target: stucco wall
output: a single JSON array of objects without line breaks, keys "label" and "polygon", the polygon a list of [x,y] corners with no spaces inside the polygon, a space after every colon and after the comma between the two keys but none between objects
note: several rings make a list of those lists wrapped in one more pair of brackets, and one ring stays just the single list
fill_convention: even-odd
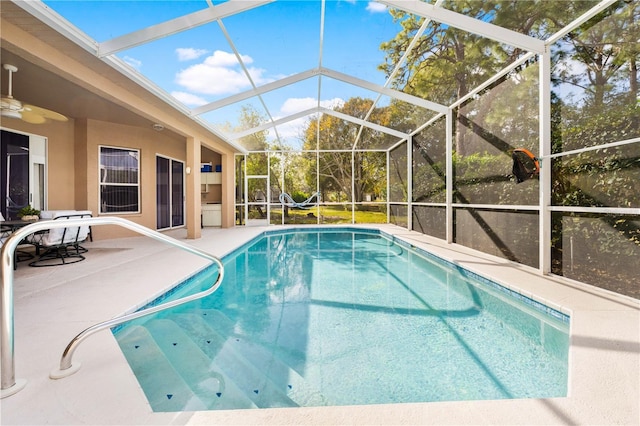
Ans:
[{"label": "stucco wall", "polygon": [[[90,209],[95,216],[99,216],[99,149],[101,145],[126,148],[139,149],[141,157],[140,172],[140,181],[141,209],[140,213],[118,215],[150,228],[156,229],[156,155],[160,155],[181,161],[186,161],[185,139],[171,132],[158,132],[154,130],[93,120],[79,119],[61,123],[49,123],[38,125],[29,124],[19,120],[3,119],[2,129],[15,132],[43,136],[47,138],[47,210]],[[114,238],[133,235],[130,231],[119,227],[101,226],[92,230],[94,239]]]},{"label": "stucco wall", "polygon": [[[182,161],[186,161],[185,141],[179,137],[169,132],[158,132],[154,130],[116,124],[93,120],[87,120],[86,161],[78,161],[78,165],[86,165],[86,182],[79,181],[78,185],[84,185],[83,191],[88,199],[87,208],[93,211],[95,216],[99,214],[99,146],[106,146],[135,149],[140,149],[140,213],[122,214],[117,215],[153,229],[156,229],[156,156],[160,155]],[[128,231],[119,227],[115,228],[107,226],[95,230],[95,238],[111,238],[132,234]]]}]

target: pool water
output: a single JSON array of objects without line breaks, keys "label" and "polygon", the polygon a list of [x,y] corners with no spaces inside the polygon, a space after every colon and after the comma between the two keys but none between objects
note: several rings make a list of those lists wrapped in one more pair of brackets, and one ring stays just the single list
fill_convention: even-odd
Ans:
[{"label": "pool water", "polygon": [[[169,411],[474,400],[489,399],[562,397],[567,395],[569,332],[569,317],[551,309],[434,256],[394,242],[377,231],[316,229],[305,232],[267,232],[224,258],[225,277],[219,290],[209,297],[129,324],[114,333],[154,411]],[[179,297],[209,284],[200,278],[217,273],[209,270],[173,292],[170,297]]]}]

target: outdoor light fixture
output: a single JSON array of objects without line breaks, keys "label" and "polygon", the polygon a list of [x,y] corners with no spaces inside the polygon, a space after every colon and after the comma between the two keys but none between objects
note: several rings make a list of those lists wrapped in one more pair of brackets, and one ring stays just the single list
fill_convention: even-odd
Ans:
[{"label": "outdoor light fixture", "polygon": [[158,123],[154,123],[152,126],[153,129],[157,131],[161,131],[164,130],[164,126],[162,124]]}]

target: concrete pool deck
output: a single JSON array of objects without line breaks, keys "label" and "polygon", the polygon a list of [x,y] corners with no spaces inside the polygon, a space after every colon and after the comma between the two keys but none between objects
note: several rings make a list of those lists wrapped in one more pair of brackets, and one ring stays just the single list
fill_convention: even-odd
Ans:
[{"label": "concrete pool deck", "polygon": [[[505,285],[571,316],[571,337],[568,396],[564,398],[399,404],[167,413],[153,413],[114,338],[108,330],[87,338],[75,353],[74,366],[78,361],[83,365],[76,374],[60,380],[49,380],[49,373],[57,368],[62,351],[72,337],[87,327],[131,310],[154,298],[206,263],[197,257],[145,237],[104,240],[87,243],[87,260],[76,264],[50,268],[32,268],[21,262],[14,277],[16,379],[27,381],[24,389],[0,401],[1,424],[132,425],[170,424],[175,425],[234,424],[622,424],[629,425],[640,424],[640,301],[560,278],[542,277],[533,269],[455,245],[448,246],[439,240],[392,225],[366,226],[379,229]],[[281,227],[239,227],[230,229],[204,229],[201,240],[185,240],[186,230],[174,230],[167,234],[218,256],[222,256],[267,229],[272,230]]]}]

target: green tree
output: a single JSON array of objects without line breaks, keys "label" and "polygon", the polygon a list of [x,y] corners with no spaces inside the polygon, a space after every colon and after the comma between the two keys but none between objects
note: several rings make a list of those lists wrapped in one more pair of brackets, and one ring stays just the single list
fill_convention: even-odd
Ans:
[{"label": "green tree", "polygon": [[564,66],[557,67],[555,72],[556,82],[574,86],[583,92],[584,96],[577,100],[583,103],[579,107],[597,111],[606,105],[635,102],[638,95],[638,73],[637,63],[640,56],[640,48],[637,41],[640,33],[640,6],[635,2],[620,1],[566,36],[555,53],[555,60]]},{"label": "green tree", "polygon": [[[394,88],[447,106],[468,93],[470,89],[484,81],[499,69],[495,59],[487,54],[491,44],[488,39],[435,22],[431,22],[408,57],[406,62],[400,69],[394,83]],[[386,61],[379,68],[389,75],[424,22],[424,18],[419,18],[398,10],[390,10],[395,22],[400,22],[402,29],[393,40],[381,44],[381,48],[386,54]],[[467,14],[481,19],[486,18],[487,10],[476,2],[456,1],[450,5],[453,10],[465,10]],[[457,133],[455,141],[457,150],[461,153],[464,148],[463,133]]]},{"label": "green tree", "polygon": [[[373,149],[383,146],[386,140],[386,134],[367,128],[362,128],[358,125],[324,113],[320,120],[310,120],[304,132],[303,150],[321,150],[317,170],[323,199],[330,201],[363,201],[366,193],[382,193],[379,185],[380,171],[385,169],[385,156],[364,152],[353,155],[353,149],[360,150]],[[372,100],[355,97],[348,100],[338,111],[363,120],[374,105]],[[388,109],[376,107],[371,113],[369,119],[384,126],[388,125],[390,118]],[[316,173],[311,172],[308,176],[310,186],[315,186]],[[354,184],[352,189],[352,178]]]},{"label": "green tree", "polygon": [[[405,92],[449,106],[522,54],[520,50],[462,30],[433,21],[427,27],[394,80],[394,87]],[[471,0],[445,1],[443,7],[466,15],[539,38],[546,38],[550,29],[559,27],[552,19],[563,21],[569,14],[564,2],[516,2],[508,0],[487,1]],[[378,67],[389,76],[425,20],[398,10],[389,10],[395,21],[400,23],[402,28],[393,40],[381,44],[381,49],[386,53],[386,62]],[[469,134],[457,125],[454,141],[456,152],[462,155],[472,152],[465,141]],[[457,123],[461,117],[456,109],[454,119]]]}]

